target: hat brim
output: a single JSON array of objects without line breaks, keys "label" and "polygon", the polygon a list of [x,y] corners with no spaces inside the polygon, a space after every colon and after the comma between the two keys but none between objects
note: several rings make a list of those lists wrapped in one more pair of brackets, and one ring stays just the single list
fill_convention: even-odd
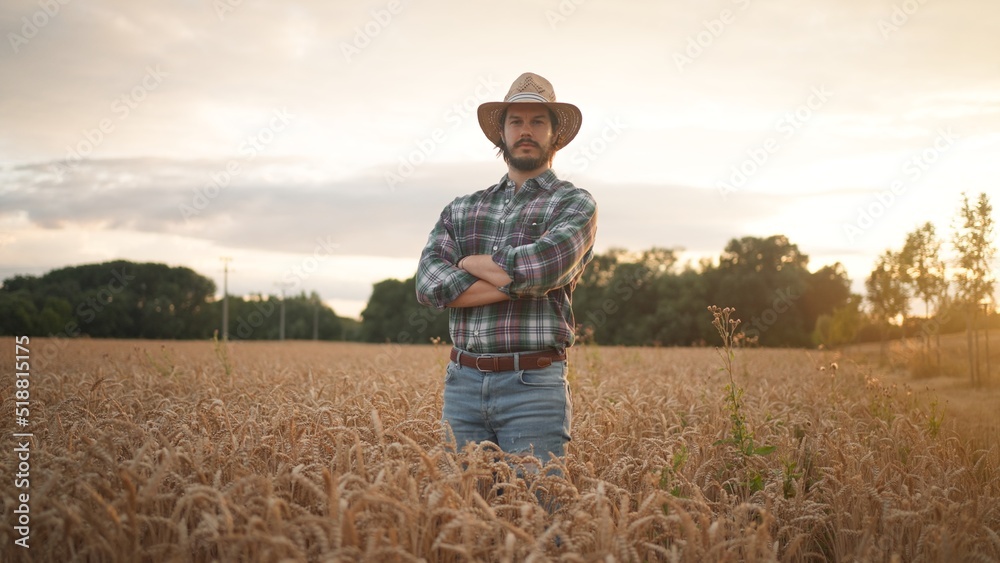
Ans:
[{"label": "hat brim", "polygon": [[537,103],[545,106],[554,112],[557,116],[559,123],[558,129],[554,132],[557,142],[553,148],[558,150],[568,145],[579,132],[582,122],[582,113],[575,105],[561,102],[485,102],[478,107],[477,113],[480,126],[485,135],[495,146],[500,147],[502,142],[501,137],[503,126],[501,119],[508,106],[519,103]]}]

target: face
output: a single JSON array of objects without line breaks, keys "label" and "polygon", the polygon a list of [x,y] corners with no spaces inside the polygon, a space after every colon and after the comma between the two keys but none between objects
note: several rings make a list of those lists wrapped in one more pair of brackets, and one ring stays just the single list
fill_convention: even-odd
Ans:
[{"label": "face", "polygon": [[548,165],[553,154],[554,137],[549,110],[541,104],[512,104],[507,108],[502,137],[504,155],[510,166],[518,170],[530,172]]}]

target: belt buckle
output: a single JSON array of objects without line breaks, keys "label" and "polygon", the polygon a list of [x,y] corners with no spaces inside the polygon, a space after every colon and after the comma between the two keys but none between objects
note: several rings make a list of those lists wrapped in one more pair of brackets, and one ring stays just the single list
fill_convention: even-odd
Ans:
[{"label": "belt buckle", "polygon": [[[499,359],[497,356],[489,355],[485,355],[481,356],[477,356],[475,359],[475,367],[480,371],[484,373],[491,373],[499,371],[498,360]],[[492,360],[492,369],[485,369],[479,365],[482,359]]]}]

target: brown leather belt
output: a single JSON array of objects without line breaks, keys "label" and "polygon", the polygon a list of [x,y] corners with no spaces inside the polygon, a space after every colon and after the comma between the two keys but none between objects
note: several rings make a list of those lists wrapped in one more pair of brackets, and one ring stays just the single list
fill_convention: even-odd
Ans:
[{"label": "brown leather belt", "polygon": [[[451,360],[457,362],[461,365],[477,369],[482,372],[515,371],[515,354],[493,355],[487,354],[481,355],[471,354],[452,347],[450,356]],[[553,351],[516,354],[518,363],[517,370],[532,370],[547,367],[553,363],[566,360],[566,354]]]}]

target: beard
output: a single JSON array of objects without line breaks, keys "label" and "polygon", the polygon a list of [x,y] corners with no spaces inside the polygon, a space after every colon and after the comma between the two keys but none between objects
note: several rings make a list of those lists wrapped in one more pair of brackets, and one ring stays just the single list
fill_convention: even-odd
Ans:
[{"label": "beard", "polygon": [[551,145],[544,147],[533,141],[519,141],[514,144],[515,149],[518,145],[527,143],[539,148],[540,152],[537,157],[530,157],[526,156],[518,157],[513,156],[504,142],[502,149],[504,159],[512,168],[525,172],[530,172],[547,165],[551,160],[553,153]]}]

